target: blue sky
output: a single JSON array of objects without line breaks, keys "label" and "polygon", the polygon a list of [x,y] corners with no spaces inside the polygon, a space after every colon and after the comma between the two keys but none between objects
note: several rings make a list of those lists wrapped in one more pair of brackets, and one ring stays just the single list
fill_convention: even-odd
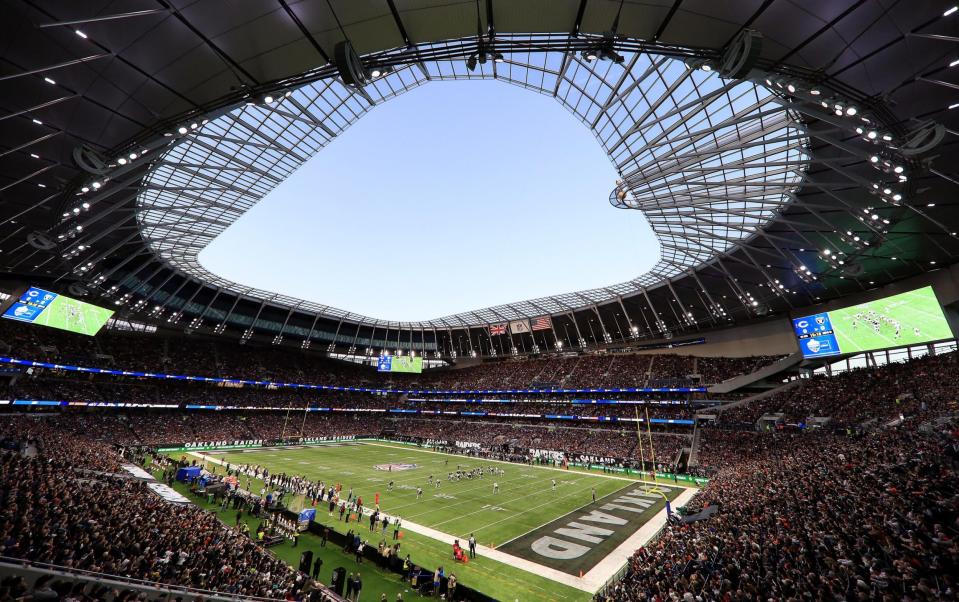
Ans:
[{"label": "blue sky", "polygon": [[592,133],[553,99],[495,81],[429,83],[373,109],[263,199],[200,254],[201,263],[212,272],[241,283],[384,319],[423,320],[491,305],[618,283],[644,273],[658,260],[658,244],[641,212],[614,209],[606,200],[617,175]]}]

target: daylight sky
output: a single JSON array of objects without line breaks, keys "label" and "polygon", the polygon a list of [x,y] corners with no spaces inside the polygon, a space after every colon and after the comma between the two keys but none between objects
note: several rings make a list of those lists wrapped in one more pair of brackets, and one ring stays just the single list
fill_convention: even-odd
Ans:
[{"label": "daylight sky", "polygon": [[200,254],[200,262],[212,272],[241,283],[388,320],[426,320],[476,308],[622,282],[646,272],[658,259],[658,244],[641,212],[612,208],[607,199],[617,175],[592,133],[553,99],[496,81],[429,83],[373,109],[263,199]]}]

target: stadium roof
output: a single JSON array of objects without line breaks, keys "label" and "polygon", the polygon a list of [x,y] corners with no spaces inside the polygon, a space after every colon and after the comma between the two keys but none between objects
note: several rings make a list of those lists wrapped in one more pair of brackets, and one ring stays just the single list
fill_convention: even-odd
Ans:
[{"label": "stadium roof", "polygon": [[[665,335],[808,305],[952,263],[959,252],[957,213],[948,209],[955,194],[955,88],[948,74],[958,27],[946,4],[888,4],[877,0],[802,2],[771,0],[717,4],[708,0],[617,2],[607,0],[294,2],[284,0],[173,2],[24,2],[10,8],[0,30],[8,42],[0,68],[5,127],[0,132],[0,267],[25,280],[78,284],[132,314],[222,332],[227,328],[302,336],[335,330],[323,340],[357,340],[361,328],[401,331],[459,329],[548,314],[574,330],[577,341]],[[280,181],[375,105],[432,80],[494,78],[554,97],[594,133],[622,177],[609,196],[615,206],[644,211],[662,244],[662,257],[652,272],[608,287],[490,307],[416,323],[388,322],[233,283],[208,272],[195,260],[198,252]],[[383,72],[363,88],[345,85],[331,61],[336,44],[346,39],[357,49],[367,70]],[[748,74],[727,78],[735,51],[752,30],[762,34],[761,50]]]}]

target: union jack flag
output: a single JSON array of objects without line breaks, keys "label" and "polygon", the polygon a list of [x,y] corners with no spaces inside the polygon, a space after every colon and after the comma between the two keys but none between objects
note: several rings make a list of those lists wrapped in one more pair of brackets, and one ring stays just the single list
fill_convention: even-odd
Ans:
[{"label": "union jack flag", "polygon": [[502,335],[506,334],[507,324],[505,323],[496,324],[490,325],[489,330],[490,335],[493,336]]},{"label": "union jack flag", "polygon": [[552,328],[551,320],[549,316],[541,316],[543,317],[534,318],[531,322],[531,331],[547,330]]}]

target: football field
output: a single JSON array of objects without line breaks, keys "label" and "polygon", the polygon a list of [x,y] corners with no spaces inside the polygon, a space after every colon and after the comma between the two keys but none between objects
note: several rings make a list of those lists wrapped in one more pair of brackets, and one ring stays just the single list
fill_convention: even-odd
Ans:
[{"label": "football field", "polygon": [[[381,511],[391,517],[399,516],[403,522],[402,552],[411,554],[414,562],[431,568],[441,565],[456,572],[461,582],[498,598],[528,600],[585,600],[622,566],[625,559],[663,524],[665,502],[693,491],[674,485],[646,483],[618,475],[506,463],[439,453],[417,447],[379,442],[345,442],[309,447],[192,452],[208,462],[266,466],[273,473],[294,474],[330,484],[341,484],[344,497],[351,487],[368,509],[373,507],[378,494]],[[457,538],[463,546],[472,533],[481,547],[479,558],[465,565],[451,560],[451,543]],[[328,516],[328,504],[317,504],[316,521],[342,532],[357,526],[340,521],[338,512]],[[360,534],[375,547],[384,537],[380,530],[369,532],[369,518],[360,521]],[[447,476],[457,470],[483,469],[483,477],[450,481]],[[310,504],[310,500],[294,499],[292,510]],[[250,487],[259,493],[260,484],[255,482]],[[491,466],[503,473],[489,474]],[[391,529],[384,539],[391,542]]]}]

